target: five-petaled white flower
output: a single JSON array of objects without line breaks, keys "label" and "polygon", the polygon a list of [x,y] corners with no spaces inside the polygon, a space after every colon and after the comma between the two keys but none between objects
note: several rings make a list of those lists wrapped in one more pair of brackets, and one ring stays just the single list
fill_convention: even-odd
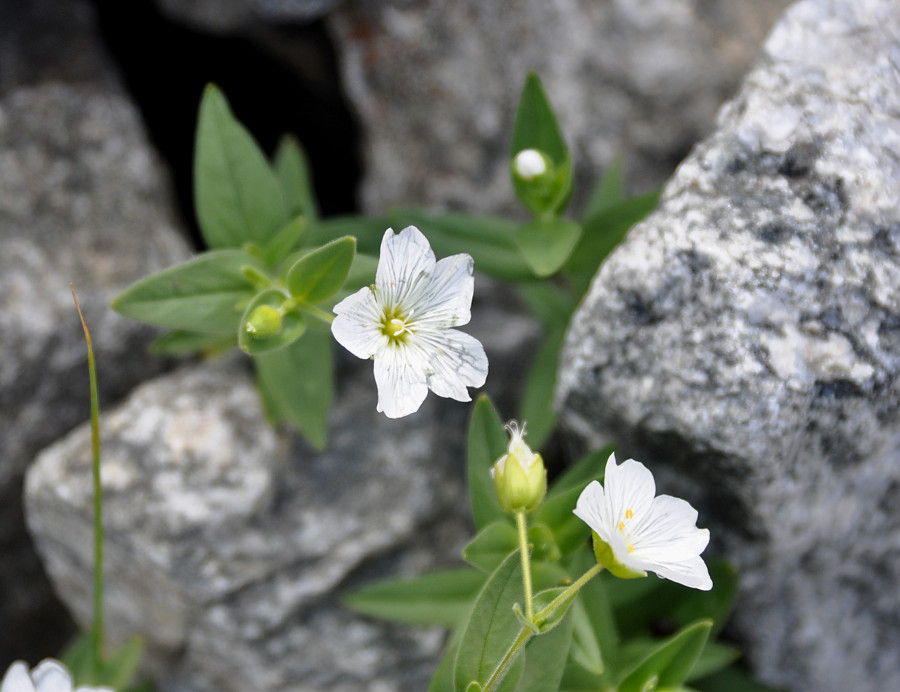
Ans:
[{"label": "five-petaled white flower", "polygon": [[[15,661],[7,670],[0,684],[0,692],[73,692],[74,683],[72,676],[63,664],[53,659],[44,659],[32,672],[24,661]],[[98,687],[78,686],[74,692],[113,692],[112,688],[106,687]]]},{"label": "five-petaled white flower", "polygon": [[593,529],[595,550],[598,560],[614,574],[623,577],[645,576],[647,571],[653,571],[660,576],[692,588],[708,590],[713,586],[707,568],[700,555],[709,543],[709,530],[696,527],[698,512],[685,500],[666,495],[655,496],[655,483],[651,472],[641,463],[631,459],[617,466],[614,453],[607,462],[603,486],[597,480],[589,484],[580,495],[574,513]]},{"label": "five-petaled white flower", "polygon": [[392,418],[403,417],[418,410],[430,389],[437,395],[461,401],[471,401],[467,387],[481,387],[487,378],[488,362],[483,347],[474,337],[452,328],[469,322],[474,285],[472,257],[467,254],[452,255],[437,262],[427,239],[417,228],[411,226],[396,234],[390,229],[384,232],[375,285],[359,290],[336,305],[332,332],[337,341],[357,357],[374,359],[374,371],[378,394],[377,410]]}]

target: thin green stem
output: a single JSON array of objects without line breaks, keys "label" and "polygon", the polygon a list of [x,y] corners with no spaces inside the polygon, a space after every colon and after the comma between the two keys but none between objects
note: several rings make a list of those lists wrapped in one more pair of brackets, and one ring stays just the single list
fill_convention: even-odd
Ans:
[{"label": "thin green stem", "polygon": [[532,631],[523,627],[518,636],[486,682],[483,688],[483,692],[493,692],[500,684],[512,665],[521,650],[527,643],[533,635]]},{"label": "thin green stem", "polygon": [[302,305],[302,309],[307,311],[326,322],[330,324],[334,321],[334,315],[331,314],[313,305],[307,303]]},{"label": "thin green stem", "polygon": [[604,569],[603,565],[598,563],[592,567],[555,598],[544,608],[540,612],[536,614],[534,622],[539,626],[562,604],[575,596],[586,583]]},{"label": "thin green stem", "polygon": [[526,617],[530,622],[534,622],[534,610],[532,578],[530,560],[530,554],[527,537],[527,528],[526,515],[524,510],[520,510],[516,512],[516,520],[522,565],[523,583],[525,595]]},{"label": "thin green stem", "polygon": [[103,592],[103,542],[104,536],[102,514],[102,489],[101,485],[99,419],[99,399],[94,356],[90,334],[74,291],[74,286],[70,285],[84,333],[87,346],[90,389],[91,414],[93,486],[94,498],[94,580],[93,625],[91,635],[94,670],[99,671],[102,665],[104,642]]}]

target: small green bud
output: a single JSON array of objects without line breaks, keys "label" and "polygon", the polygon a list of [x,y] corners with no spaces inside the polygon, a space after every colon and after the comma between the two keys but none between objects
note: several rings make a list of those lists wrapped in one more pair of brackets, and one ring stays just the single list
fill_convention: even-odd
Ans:
[{"label": "small green bud", "polygon": [[282,321],[280,312],[274,307],[264,304],[255,308],[245,326],[246,331],[253,336],[262,337],[272,336],[280,331],[282,326]]},{"label": "small green bud", "polygon": [[645,571],[632,569],[626,566],[616,559],[614,552],[609,544],[602,540],[596,531],[592,531],[593,549],[598,563],[602,565],[615,576],[624,579],[630,579],[646,577],[647,573]]},{"label": "small green bud", "polygon": [[517,153],[513,159],[512,164],[513,173],[524,181],[532,181],[546,175],[553,168],[552,163],[548,156],[542,152],[536,149],[526,149]]},{"label": "small green bud", "polygon": [[491,470],[499,502],[503,511],[512,514],[522,511],[529,513],[536,511],[542,504],[547,488],[546,470],[541,455],[535,452],[524,442],[525,424],[520,427],[516,421],[510,421],[506,428],[510,434],[510,440],[506,454],[499,458]]}]

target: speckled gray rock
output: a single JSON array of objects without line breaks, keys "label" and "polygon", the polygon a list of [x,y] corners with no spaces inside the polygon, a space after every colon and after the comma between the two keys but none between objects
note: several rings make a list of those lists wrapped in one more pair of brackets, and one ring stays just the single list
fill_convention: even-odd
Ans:
[{"label": "speckled gray rock", "polygon": [[90,415],[85,344],[69,286],[73,282],[92,332],[105,402],[121,397],[135,382],[160,371],[165,362],[146,353],[153,330],[114,314],[108,306],[113,296],[138,278],[188,257],[188,251],[173,223],[169,193],[159,164],[145,140],[136,112],[121,93],[95,87],[46,84],[13,89],[0,97],[0,353],[0,553],[0,620],[8,624],[0,634],[0,658],[54,654],[69,630],[57,622],[65,613],[55,602],[25,533],[20,497],[24,467],[41,448]]},{"label": "speckled gray rock", "polygon": [[429,205],[493,213],[516,208],[508,171],[509,145],[516,104],[528,70],[539,72],[574,156],[581,191],[621,152],[625,155],[630,187],[644,191],[661,184],[691,145],[710,129],[715,111],[749,69],[765,34],[788,0],[766,0],[749,3],[738,0],[658,0],[636,3],[631,0],[552,2],[544,0],[424,2],[356,0],[328,17],[338,41],[346,85],[362,119],[368,173],[363,188],[363,206],[376,213],[393,204]]},{"label": "speckled gray rock", "polygon": [[[295,437],[273,431],[265,422],[244,360],[231,359],[190,367],[145,384],[102,420],[110,632],[117,639],[143,631],[151,647],[150,665],[159,676],[159,690],[209,690],[300,691],[425,689],[444,640],[438,630],[412,630],[369,621],[342,609],[337,602],[343,583],[351,577],[358,583],[391,554],[392,570],[421,571],[439,555],[458,554],[469,518],[462,508],[463,438],[451,432],[461,427],[464,408],[454,404],[449,418],[443,403],[431,398],[417,415],[394,422],[376,413],[371,364],[360,362],[343,382],[330,429],[330,449],[316,454]],[[90,437],[85,425],[42,453],[29,472],[26,495],[29,524],[57,587],[81,621],[90,616]]]},{"label": "speckled gray rock", "polygon": [[755,669],[768,681],[797,690],[846,691],[900,689],[900,462],[900,5],[890,0],[804,0],[789,10],[766,43],[764,58],[720,115],[717,131],[693,152],[666,187],[659,210],[640,225],[602,267],[568,334],[559,391],[563,420],[583,439],[612,435],[663,474],[661,485],[684,494],[701,507],[701,521],[712,527],[716,549],[739,563],[744,578],[734,626]]},{"label": "speckled gray rock", "polygon": [[193,0],[186,2],[179,0],[156,0],[156,4],[169,18],[203,31],[216,34],[233,34],[254,33],[266,25],[270,26],[300,24],[314,21],[340,4],[344,0]]}]

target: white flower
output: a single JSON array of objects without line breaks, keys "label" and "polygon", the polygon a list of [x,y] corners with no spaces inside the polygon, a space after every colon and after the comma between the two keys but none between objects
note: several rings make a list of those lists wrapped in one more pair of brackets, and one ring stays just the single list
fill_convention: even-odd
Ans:
[{"label": "white flower", "polygon": [[389,228],[383,237],[375,285],[359,290],[336,305],[332,332],[337,341],[357,357],[374,359],[374,371],[378,394],[377,410],[392,418],[403,417],[418,410],[430,389],[437,395],[461,401],[471,401],[466,387],[481,387],[487,378],[488,364],[483,347],[475,338],[451,327],[468,323],[474,287],[473,260],[467,253],[454,255],[437,262],[425,235],[411,226],[396,234]]},{"label": "white flower", "polygon": [[532,180],[545,174],[548,169],[547,161],[542,153],[534,149],[527,149],[519,152],[513,159],[513,169],[523,180]]},{"label": "white flower", "polygon": [[62,663],[53,659],[45,659],[31,672],[24,661],[16,661],[7,670],[0,685],[0,692],[113,692],[112,688],[79,686],[73,690],[74,681],[71,674]]},{"label": "white flower", "polygon": [[698,513],[687,501],[667,495],[655,496],[655,484],[651,472],[641,463],[630,459],[617,466],[614,453],[607,462],[604,481],[605,487],[595,480],[579,496],[574,513],[594,531],[595,552],[599,561],[614,574],[625,577],[645,576],[647,571],[652,571],[663,577],[692,588],[708,590],[713,586],[707,568],[700,555],[708,544],[710,531],[696,527]]}]

